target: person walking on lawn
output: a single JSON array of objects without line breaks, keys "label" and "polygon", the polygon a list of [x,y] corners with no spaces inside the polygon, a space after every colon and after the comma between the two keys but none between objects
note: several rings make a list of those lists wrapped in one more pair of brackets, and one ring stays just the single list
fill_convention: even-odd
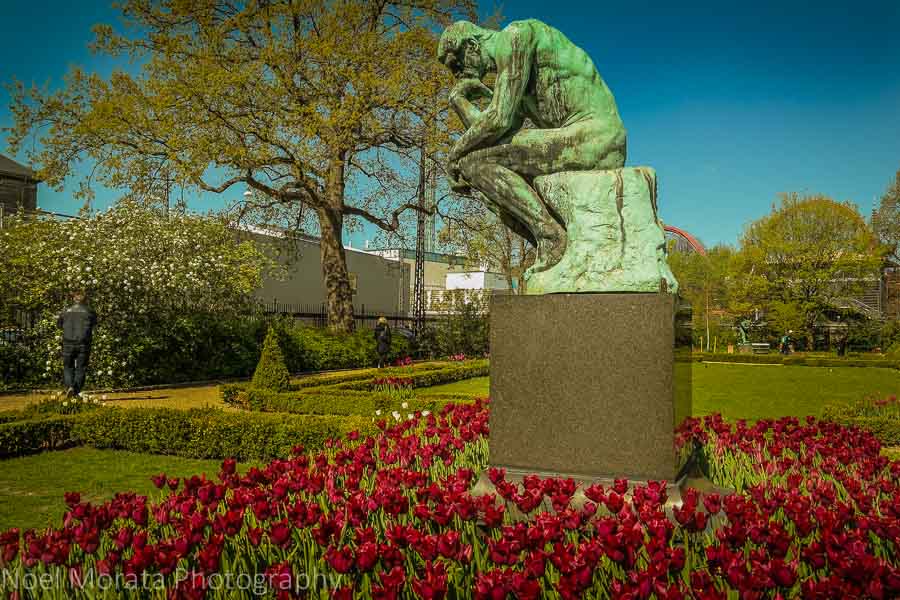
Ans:
[{"label": "person walking on lawn", "polygon": [[386,364],[388,355],[391,348],[391,330],[386,318],[382,315],[378,320],[374,332],[375,339],[377,344],[377,352],[379,357],[378,362],[378,368],[383,368]]},{"label": "person walking on lawn", "polygon": [[93,329],[96,323],[96,314],[86,301],[86,295],[82,290],[74,293],[72,298],[75,303],[58,316],[58,325],[63,331],[62,350],[64,381],[67,397],[73,397],[79,395],[84,385],[87,367],[90,353]]}]

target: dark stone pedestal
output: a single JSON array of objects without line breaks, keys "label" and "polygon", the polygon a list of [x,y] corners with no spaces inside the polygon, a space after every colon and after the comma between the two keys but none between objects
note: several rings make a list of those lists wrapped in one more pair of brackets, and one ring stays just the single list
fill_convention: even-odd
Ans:
[{"label": "dark stone pedestal", "polygon": [[[690,322],[690,311],[680,313],[676,297],[662,293],[516,295],[493,297],[491,308],[491,370],[490,465],[507,469],[509,480],[515,481],[525,474],[571,477],[582,482],[607,481],[623,477],[633,482],[662,479],[675,484],[681,467],[674,446],[676,424],[691,414],[690,332],[682,321]],[[484,475],[473,493],[490,493],[493,487]],[[676,340],[684,340],[684,352],[676,348]],[[679,495],[675,485],[669,496]]]}]

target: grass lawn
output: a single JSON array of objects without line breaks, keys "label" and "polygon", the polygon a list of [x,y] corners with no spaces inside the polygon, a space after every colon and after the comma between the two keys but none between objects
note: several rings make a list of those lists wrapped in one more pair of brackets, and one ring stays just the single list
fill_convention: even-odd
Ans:
[{"label": "grass lawn", "polygon": [[[832,368],[816,367],[694,363],[693,372],[693,413],[699,416],[720,412],[726,420],[746,419],[753,420],[770,417],[820,415],[825,405],[832,400],[855,399],[871,394],[882,396],[893,394],[900,395],[900,372],[895,369],[847,367]],[[420,390],[419,395],[445,392],[470,393],[474,396],[487,396],[489,392],[489,377],[481,377]]]},{"label": "grass lawn", "polygon": [[746,419],[753,420],[770,417],[820,415],[830,401],[856,399],[870,395],[886,396],[892,394],[900,394],[900,371],[884,368],[862,367],[820,367],[718,364],[695,363],[693,371],[693,413],[699,416],[720,412],[726,420]]},{"label": "grass lawn", "polygon": [[438,393],[450,393],[469,394],[480,397],[485,397],[489,395],[489,377],[477,377],[447,384],[440,385],[427,388],[421,388],[416,390],[417,395],[422,396]]},{"label": "grass lawn", "polygon": [[90,448],[74,448],[69,450],[50,452],[0,461],[0,532],[12,527],[26,528],[60,524],[65,507],[63,495],[67,491],[80,491],[84,500],[95,502],[111,498],[118,491],[132,491],[153,497],[157,492],[150,479],[152,475],[163,472],[170,476],[187,476],[204,473],[213,478],[219,473],[221,460],[200,460],[109,450],[98,450]]},{"label": "grass lawn", "polygon": [[[181,409],[202,408],[209,406],[233,410],[222,402],[217,385],[196,387],[173,388],[149,391],[122,393],[95,394],[99,397],[105,395],[108,403],[112,405],[128,407],[168,407]],[[47,395],[30,393],[29,394],[0,396],[0,410],[23,409],[28,404],[43,399]],[[84,392],[93,395],[89,392]]]}]

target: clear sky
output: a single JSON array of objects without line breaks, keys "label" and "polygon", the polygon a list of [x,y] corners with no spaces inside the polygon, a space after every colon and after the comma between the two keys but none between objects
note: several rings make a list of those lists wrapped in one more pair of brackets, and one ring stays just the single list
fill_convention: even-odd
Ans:
[{"label": "clear sky", "polygon": [[[538,18],[556,27],[588,52],[614,94],[628,132],[629,165],[650,165],[658,171],[661,215],[665,221],[691,231],[706,243],[735,242],[744,225],[768,212],[778,191],[816,192],[855,202],[867,216],[900,165],[900,0],[833,1],[761,0],[754,2],[639,0],[620,2],[512,0],[502,7],[507,20]],[[113,65],[88,53],[91,24],[116,21],[117,15],[106,2],[0,0],[0,81],[8,82],[11,77],[57,85],[71,63],[107,74]],[[76,211],[80,204],[69,197],[74,184],[60,194],[41,186],[38,204],[49,210]],[[9,125],[8,96],[0,92],[0,126]],[[191,205],[202,210],[220,205],[223,200],[208,196]],[[364,230],[351,236],[356,248],[373,233]],[[100,190],[97,204],[109,203],[116,192]],[[0,140],[0,153],[5,153],[5,139]]]}]

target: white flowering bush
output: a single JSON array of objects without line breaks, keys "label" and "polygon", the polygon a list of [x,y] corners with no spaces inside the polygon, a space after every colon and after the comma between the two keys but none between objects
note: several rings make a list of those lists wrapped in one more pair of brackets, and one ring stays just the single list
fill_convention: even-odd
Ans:
[{"label": "white flowering bush", "polygon": [[70,303],[71,292],[84,288],[98,317],[91,354],[89,376],[91,386],[115,386],[200,377],[220,362],[223,370],[252,368],[258,355],[258,340],[263,324],[241,317],[249,306],[252,292],[260,285],[262,272],[271,263],[251,241],[239,241],[237,233],[216,217],[164,212],[124,199],[109,209],[72,221],[9,219],[0,233],[0,329],[10,330],[16,324],[16,312],[34,315],[37,322],[13,343],[0,341],[0,364],[7,363],[4,381],[34,384],[61,379],[60,334],[55,317]]}]

